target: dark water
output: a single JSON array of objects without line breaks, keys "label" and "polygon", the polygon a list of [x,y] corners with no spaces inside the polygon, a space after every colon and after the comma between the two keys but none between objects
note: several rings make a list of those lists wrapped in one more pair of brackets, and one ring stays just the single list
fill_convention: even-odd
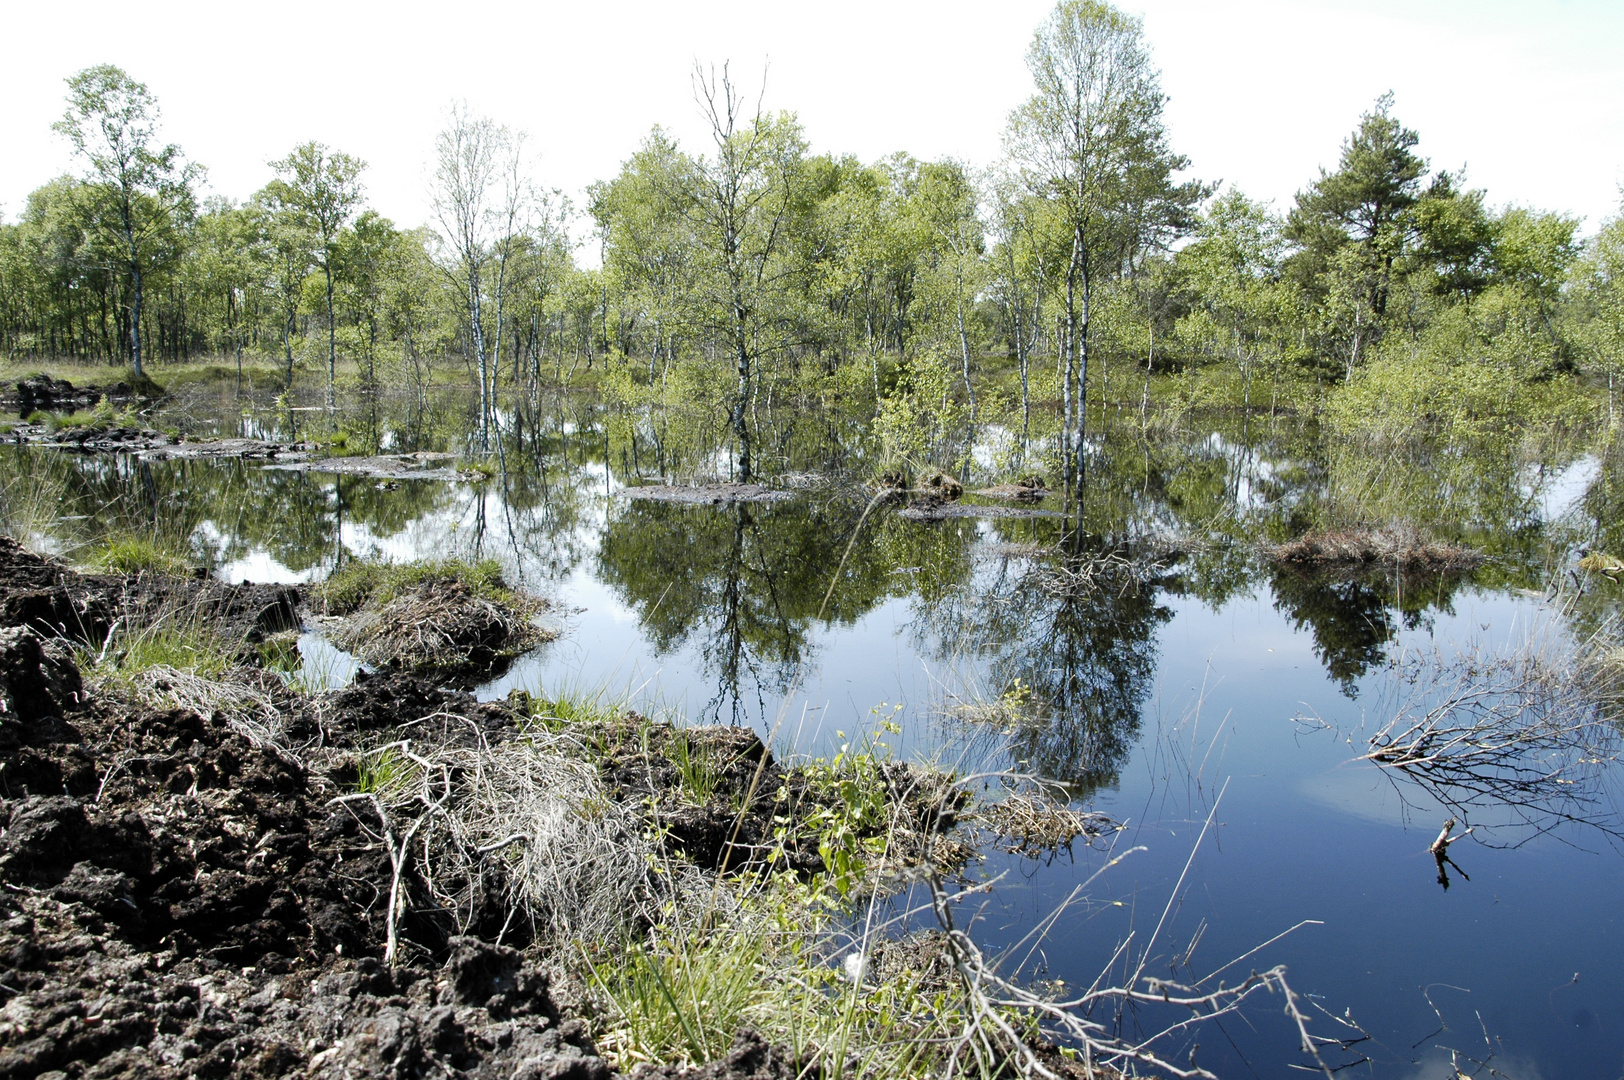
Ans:
[{"label": "dark water", "polygon": [[[342,557],[476,554],[500,558],[520,582],[557,600],[563,635],[479,690],[480,696],[596,689],[703,721],[751,724],[787,751],[822,754],[898,712],[900,752],[975,766],[1012,763],[1067,785],[1078,801],[1126,824],[1111,843],[1044,863],[993,853],[980,873],[999,879],[977,910],[976,935],[989,949],[1013,945],[1089,881],[1042,941],[1009,954],[1027,975],[1086,984],[1144,960],[1146,973],[1197,980],[1241,957],[1224,978],[1283,963],[1304,1003],[1357,1021],[1363,1041],[1331,1058],[1383,1077],[1450,1077],[1449,1048],[1514,1077],[1624,1076],[1624,859],[1604,826],[1617,823],[1612,778],[1603,768],[1588,824],[1482,807],[1446,891],[1427,848],[1448,813],[1425,794],[1354,760],[1404,697],[1403,663],[1429,655],[1505,655],[1531,643],[1558,653],[1609,622],[1614,602],[1604,589],[1552,599],[1583,543],[1619,550],[1611,465],[1579,445],[1438,447],[1357,452],[1298,425],[1194,421],[1151,442],[1109,433],[1096,457],[1084,538],[1062,559],[1054,519],[912,522],[867,504],[861,428],[818,417],[777,417],[767,470],[805,486],[797,502],[767,506],[675,506],[627,499],[621,489],[640,478],[689,475],[720,459],[702,421],[616,414],[566,400],[520,416],[496,477],[483,484],[406,481],[390,484],[232,462],[141,462],[8,447],[0,456],[7,517],[69,554],[113,531],[156,529],[231,580],[312,580]],[[1270,568],[1257,551],[1315,525],[1406,517],[1493,556],[1469,576],[1316,578]],[[1305,1061],[1275,999],[1264,998],[1173,1047],[1225,1076],[1288,1076]],[[467,443],[466,401],[345,418],[354,440],[395,449],[459,449]],[[209,396],[172,410],[178,425],[278,434],[299,416]],[[307,675],[316,682],[347,679],[349,660],[307,635]],[[1153,1030],[1162,1019],[1152,1010],[1120,1018],[1126,1030]],[[1321,1015],[1316,1034],[1351,1035]]]}]

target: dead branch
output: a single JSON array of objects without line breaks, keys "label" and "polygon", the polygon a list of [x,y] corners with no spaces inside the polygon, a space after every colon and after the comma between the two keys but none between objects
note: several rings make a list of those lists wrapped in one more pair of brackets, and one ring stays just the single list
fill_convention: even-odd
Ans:
[{"label": "dead branch", "polygon": [[[1172,1036],[1239,1010],[1244,1002],[1261,991],[1282,993],[1286,1013],[1298,1031],[1303,1050],[1327,1077],[1334,1075],[1322,1052],[1331,1047],[1346,1049],[1361,1040],[1312,1035],[1282,965],[1250,975],[1238,985],[1206,990],[1147,975],[1132,984],[1109,986],[1097,984],[1069,1000],[1051,1000],[1010,982],[988,965],[978,947],[955,923],[951,905],[971,891],[950,895],[935,876],[929,879],[934,913],[943,931],[952,961],[969,999],[973,1030],[966,1032],[961,1041],[972,1045],[987,1065],[1013,1065],[1021,1076],[1054,1077],[1015,1030],[1011,1017],[1036,1018],[1048,1033],[1080,1050],[1085,1067],[1102,1067],[1126,1073],[1137,1067],[1151,1068],[1175,1077],[1215,1079],[1215,1074],[1191,1061],[1186,1065],[1175,1064],[1160,1049]],[[1091,1016],[1102,1004],[1122,1008],[1133,1004],[1175,1006],[1191,1014],[1142,1040],[1130,1041]]]},{"label": "dead branch", "polygon": [[1562,822],[1579,822],[1623,838],[1624,825],[1607,799],[1602,781],[1606,769],[1621,753],[1619,729],[1604,711],[1578,657],[1549,653],[1530,644],[1511,656],[1485,657],[1469,654],[1447,661],[1435,656],[1411,661],[1399,671],[1410,692],[1387,724],[1370,737],[1364,759],[1409,781],[1465,822],[1492,807],[1509,811],[1523,823],[1545,832]]}]

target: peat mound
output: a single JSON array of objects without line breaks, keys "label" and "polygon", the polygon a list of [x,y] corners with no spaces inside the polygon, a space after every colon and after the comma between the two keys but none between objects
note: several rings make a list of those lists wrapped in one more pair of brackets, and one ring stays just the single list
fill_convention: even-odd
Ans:
[{"label": "peat mound", "polygon": [[690,486],[655,484],[622,488],[617,494],[631,499],[685,505],[723,505],[737,503],[773,503],[793,500],[797,497],[795,492],[751,483],[727,482]]},{"label": "peat mound", "polygon": [[161,389],[148,381],[142,393],[128,383],[122,382],[106,385],[85,385],[76,387],[71,381],[42,374],[34,374],[18,381],[11,393],[3,395],[6,403],[15,405],[20,417],[26,417],[37,411],[71,412],[90,408],[103,401],[126,401],[162,393]]},{"label": "peat mound", "polygon": [[371,664],[392,664],[411,670],[434,673],[452,683],[469,686],[500,674],[516,656],[557,635],[533,621],[543,606],[539,600],[516,593],[485,594],[454,578],[434,578],[407,586],[383,602],[371,602],[332,625],[333,642]]},{"label": "peat mound", "polygon": [[268,468],[292,471],[318,472],[388,481],[413,480],[452,481],[465,478],[465,474],[450,466],[455,460],[454,454],[423,451],[406,454],[309,458],[288,456]]},{"label": "peat mound", "polygon": [[[0,885],[0,1077],[282,1077],[606,1077],[608,1072],[579,1023],[564,1021],[544,973],[519,953],[458,935],[455,924],[416,902],[399,922],[406,953],[392,970],[380,964],[392,863],[364,806],[333,804],[333,785],[272,748],[254,744],[222,717],[83,699],[72,664],[23,626],[0,631],[0,680],[18,704],[0,715]],[[390,697],[408,716],[434,692],[397,682]],[[341,704],[377,709],[386,696],[377,689]],[[332,710],[335,727],[347,726],[343,707]]]},{"label": "peat mound", "polygon": [[22,424],[11,429],[15,441],[48,446],[85,453],[133,454],[147,460],[196,459],[233,459],[282,462],[302,462],[318,448],[309,443],[283,443],[247,438],[189,438],[142,427],[89,424],[58,427],[50,424]]},{"label": "peat mound", "polygon": [[961,502],[949,502],[928,493],[915,498],[905,509],[897,511],[897,516],[908,520],[930,522],[964,518],[980,519],[1058,517],[1062,516],[1060,512],[1028,506],[966,504]]},{"label": "peat mound", "polygon": [[[440,1077],[601,1080],[611,1074],[574,1012],[574,998],[545,965],[549,925],[584,926],[593,904],[656,912],[663,894],[648,857],[661,847],[705,869],[823,869],[817,835],[832,814],[862,841],[889,839],[886,865],[944,857],[943,839],[969,798],[951,778],[891,760],[784,765],[752,733],[734,728],[677,728],[630,714],[611,721],[552,722],[522,696],[487,704],[399,666],[360,676],[352,686],[314,697],[263,692],[281,746],[219,707],[153,708],[98,680],[89,696],[66,646],[17,621],[0,630],[0,1080],[53,1074],[66,1080],[311,1077],[358,1080]],[[121,580],[125,594],[100,601],[116,621],[146,576],[83,575],[0,542],[0,598],[57,591],[72,605]],[[783,1054],[744,1032],[724,1060],[700,1067],[707,1078],[786,1077]],[[249,591],[219,600],[246,627],[258,621]],[[182,591],[207,583],[173,577],[162,587]],[[231,670],[224,678],[248,685],[256,673]]]},{"label": "peat mound", "polygon": [[224,583],[204,577],[146,573],[132,575],[79,573],[60,562],[32,553],[11,537],[0,536],[0,626],[27,626],[40,635],[101,646],[116,623],[124,627],[145,625],[159,618],[182,619],[194,625],[207,625],[212,633],[232,642],[254,644],[277,632],[299,629],[298,589],[288,586]]},{"label": "peat mound", "polygon": [[1374,528],[1355,528],[1312,531],[1295,540],[1267,548],[1266,555],[1272,562],[1300,569],[1357,569],[1380,566],[1405,571],[1443,573],[1467,570],[1479,565],[1485,560],[1481,552],[1428,537],[1413,525],[1398,523]]},{"label": "peat mound", "polygon": [[1022,478],[1011,484],[1001,484],[975,490],[972,494],[987,498],[1011,500],[1026,503],[1041,502],[1050,492],[1043,477],[1034,474]]},{"label": "peat mound", "polygon": [[649,825],[659,830],[668,850],[704,868],[728,873],[783,868],[805,875],[827,870],[819,850],[817,830],[805,826],[815,820],[841,814],[858,841],[889,837],[888,861],[891,866],[931,864],[947,870],[962,866],[972,852],[945,834],[952,830],[970,797],[947,776],[895,760],[873,761],[871,774],[862,778],[861,807],[851,807],[852,777],[830,775],[823,764],[785,765],[748,729],[725,726],[677,727],[632,714],[581,735],[595,746],[606,788],[619,803],[644,806]]}]

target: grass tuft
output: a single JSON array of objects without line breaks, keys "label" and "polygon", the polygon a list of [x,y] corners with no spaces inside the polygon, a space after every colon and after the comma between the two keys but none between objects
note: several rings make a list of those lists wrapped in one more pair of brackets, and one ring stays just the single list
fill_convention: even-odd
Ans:
[{"label": "grass tuft", "polygon": [[505,584],[498,561],[491,559],[472,561],[452,558],[400,564],[382,561],[356,560],[345,563],[312,589],[312,596],[323,604],[327,614],[340,615],[349,614],[369,604],[380,606],[425,583],[456,582],[475,597],[503,604],[513,604],[518,595]]},{"label": "grass tuft", "polygon": [[88,560],[89,564],[99,569],[120,574],[153,573],[177,575],[185,573],[188,568],[186,560],[149,537],[135,536],[124,536],[111,539]]}]

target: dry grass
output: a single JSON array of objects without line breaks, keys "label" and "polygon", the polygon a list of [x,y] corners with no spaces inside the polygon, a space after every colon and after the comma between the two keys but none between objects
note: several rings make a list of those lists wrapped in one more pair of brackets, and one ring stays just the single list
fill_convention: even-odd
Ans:
[{"label": "dry grass", "polygon": [[1050,856],[1062,850],[1069,850],[1080,836],[1088,843],[1119,831],[1122,826],[1106,815],[1077,809],[1062,798],[1051,797],[1043,791],[1016,791],[999,800],[979,805],[974,812],[974,822],[994,834],[996,842],[1004,850],[1034,858]]},{"label": "dry grass", "polygon": [[334,643],[371,663],[383,664],[396,660],[410,667],[454,666],[496,656],[515,655],[555,635],[533,621],[543,606],[541,601],[514,593],[504,597],[484,595],[456,579],[426,580],[408,587],[380,604],[364,606],[337,625],[333,634]]},{"label": "dry grass", "polygon": [[1334,568],[1379,565],[1406,570],[1426,570],[1438,572],[1470,569],[1484,561],[1480,552],[1427,537],[1412,525],[1396,523],[1376,528],[1313,531],[1300,538],[1271,548],[1267,552],[1272,561],[1301,566]]}]

